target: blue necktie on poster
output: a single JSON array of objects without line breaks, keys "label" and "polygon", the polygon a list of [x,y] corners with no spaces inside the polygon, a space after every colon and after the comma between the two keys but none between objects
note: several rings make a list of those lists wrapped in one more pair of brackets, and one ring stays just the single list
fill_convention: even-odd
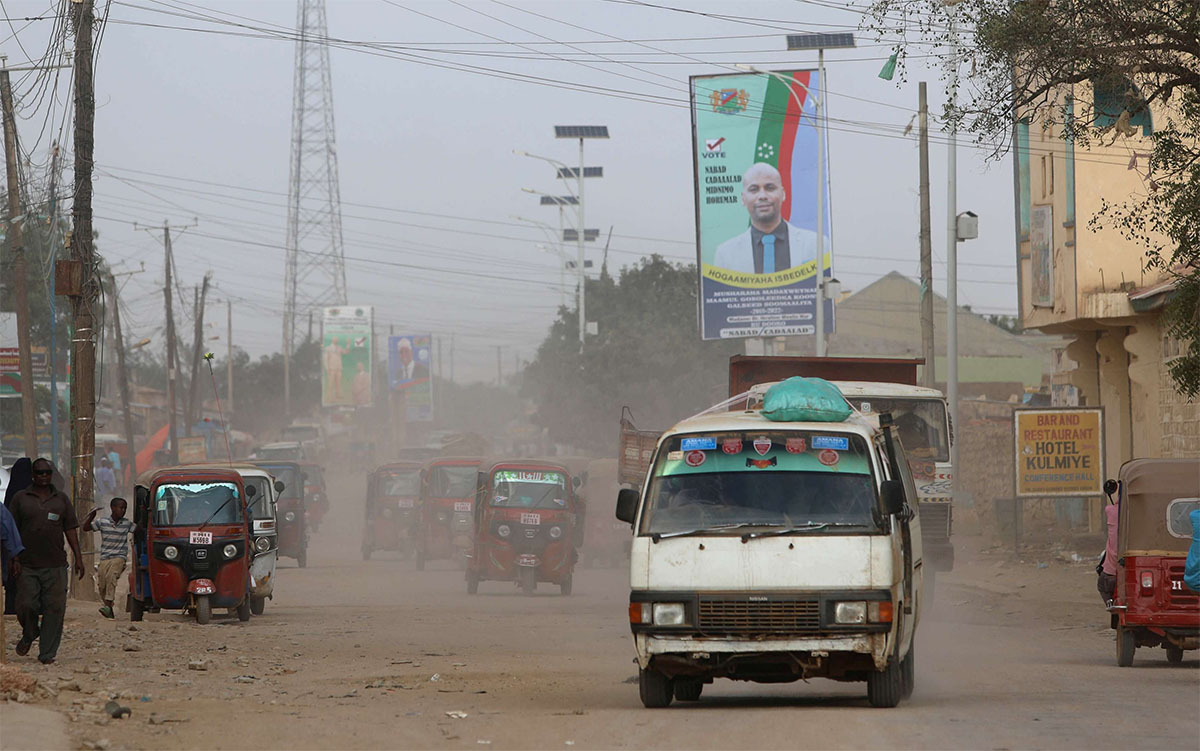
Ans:
[{"label": "blue necktie on poster", "polygon": [[762,238],[763,248],[763,274],[770,274],[775,272],[775,247],[776,237],[772,234],[764,234]]}]

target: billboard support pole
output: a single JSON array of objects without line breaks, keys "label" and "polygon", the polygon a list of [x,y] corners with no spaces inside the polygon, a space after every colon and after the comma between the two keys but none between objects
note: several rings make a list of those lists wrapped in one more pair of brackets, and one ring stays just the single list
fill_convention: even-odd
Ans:
[{"label": "billboard support pole", "polygon": [[586,279],[584,267],[584,246],[586,235],[584,192],[584,138],[580,136],[579,143],[578,199],[578,213],[579,217],[577,251],[577,258],[579,281],[578,303],[580,352],[584,350],[586,330]]},{"label": "billboard support pole", "polygon": [[818,83],[821,95],[814,98],[814,114],[816,118],[817,134],[817,207],[816,227],[818,252],[815,291],[815,319],[816,357],[826,357],[826,342],[824,326],[824,266],[825,244],[824,222],[825,216],[824,187],[824,108],[822,104],[825,88],[824,51],[822,47],[818,52]]}]

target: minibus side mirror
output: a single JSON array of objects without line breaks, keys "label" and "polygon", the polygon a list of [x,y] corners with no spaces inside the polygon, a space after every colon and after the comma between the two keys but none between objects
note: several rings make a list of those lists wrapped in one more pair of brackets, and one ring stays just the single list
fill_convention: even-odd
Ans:
[{"label": "minibus side mirror", "polygon": [[905,500],[903,483],[899,480],[884,480],[881,485],[880,492],[884,515],[891,515],[899,514],[903,511]]},{"label": "minibus side mirror", "polygon": [[637,490],[629,488],[625,488],[620,490],[618,494],[615,514],[617,519],[632,525],[634,521],[640,496]]}]

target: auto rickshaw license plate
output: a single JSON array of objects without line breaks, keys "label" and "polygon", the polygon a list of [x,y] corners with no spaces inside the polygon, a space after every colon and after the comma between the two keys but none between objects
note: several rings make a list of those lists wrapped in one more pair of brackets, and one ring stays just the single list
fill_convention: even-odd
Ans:
[{"label": "auto rickshaw license plate", "polygon": [[410,499],[400,499],[398,502],[398,508],[414,508],[414,501]]},{"label": "auto rickshaw license plate", "polygon": [[193,545],[211,545],[213,540],[213,532],[195,531],[191,531],[189,537],[189,543]]},{"label": "auto rickshaw license plate", "polygon": [[457,501],[454,505],[454,510],[457,512],[469,512],[472,510],[471,506],[471,502],[467,501]]},{"label": "auto rickshaw license plate", "polygon": [[540,515],[535,513],[522,513],[520,521],[522,525],[540,525]]}]

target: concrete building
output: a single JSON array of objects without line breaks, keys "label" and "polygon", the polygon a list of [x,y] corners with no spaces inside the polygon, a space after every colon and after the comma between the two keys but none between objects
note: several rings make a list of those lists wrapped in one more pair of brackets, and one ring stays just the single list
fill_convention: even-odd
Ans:
[{"label": "concrete building", "polygon": [[1062,136],[1062,124],[1018,122],[1015,131],[1014,179],[1021,320],[1024,327],[1067,337],[1069,344],[1055,376],[1055,394],[1062,403],[1105,407],[1107,473],[1113,477],[1121,463],[1133,457],[1179,457],[1200,455],[1200,407],[1177,393],[1166,367],[1181,353],[1181,343],[1166,335],[1160,316],[1174,289],[1169,275],[1145,271],[1145,245],[1128,240],[1111,221],[1093,225],[1104,205],[1138,200],[1148,189],[1146,174],[1154,123],[1166,114],[1145,109],[1131,119],[1125,112],[1132,87],[1113,92],[1080,83],[1060,98],[1066,118],[1114,127],[1086,151]]}]

